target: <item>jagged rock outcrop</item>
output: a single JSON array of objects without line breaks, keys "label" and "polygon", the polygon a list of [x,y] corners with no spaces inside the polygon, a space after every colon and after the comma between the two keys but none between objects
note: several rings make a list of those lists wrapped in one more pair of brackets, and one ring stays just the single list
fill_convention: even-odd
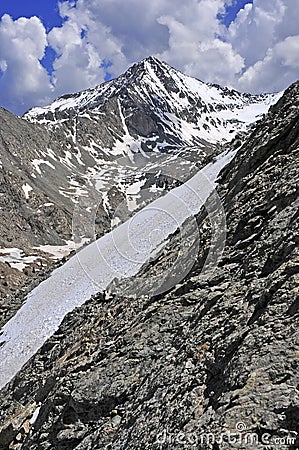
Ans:
[{"label": "jagged rock outcrop", "polygon": [[[218,268],[210,267],[210,276],[201,277],[201,271],[211,239],[209,218],[204,210],[197,217],[200,243],[198,257],[191,272],[180,285],[163,294],[152,297],[115,294],[117,286],[112,287],[110,295],[101,293],[67,316],[56,333],[1,392],[1,416],[0,447],[26,450],[151,449],[202,449],[225,450],[253,445],[255,449],[270,448],[274,450],[298,448],[299,393],[298,388],[298,344],[296,332],[298,325],[298,205],[299,83],[295,83],[248,136],[234,159],[222,174],[219,191],[226,213],[226,246]],[[153,278],[161,273],[180,245],[177,233],[165,249],[138,274],[150,290]],[[119,292],[128,293],[133,279],[118,287]],[[192,225],[187,220],[186,229],[193,233]],[[213,195],[208,202],[213,209]]]}]

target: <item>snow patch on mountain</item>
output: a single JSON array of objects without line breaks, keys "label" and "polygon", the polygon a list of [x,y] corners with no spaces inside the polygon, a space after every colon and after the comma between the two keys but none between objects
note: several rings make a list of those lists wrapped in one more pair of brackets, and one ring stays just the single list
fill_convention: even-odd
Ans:
[{"label": "snow patch on mountain", "polygon": [[26,256],[23,250],[22,250],[18,248],[4,248],[0,249],[0,262],[8,264],[9,266],[22,272],[27,266],[34,262],[37,258],[37,256]]}]

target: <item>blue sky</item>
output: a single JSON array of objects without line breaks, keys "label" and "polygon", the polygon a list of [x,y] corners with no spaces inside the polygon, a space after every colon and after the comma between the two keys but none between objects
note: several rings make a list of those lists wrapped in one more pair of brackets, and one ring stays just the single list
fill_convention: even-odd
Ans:
[{"label": "blue sky", "polygon": [[12,0],[0,0],[0,105],[20,115],[32,106],[47,104],[60,95],[88,88],[118,75],[134,63],[150,55],[154,55],[187,74],[209,82],[214,82],[248,92],[265,92],[282,90],[299,77],[299,0],[184,0],[154,0],[150,2],[139,0],[75,0],[32,0],[28,1]]},{"label": "blue sky", "polygon": [[235,19],[237,14],[245,5],[249,3],[253,4],[253,0],[236,0],[236,1],[232,3],[232,5],[228,6],[227,5],[225,9],[226,9],[225,13],[222,18],[223,23],[227,26],[229,26]]},{"label": "blue sky", "polygon": [[57,0],[16,0],[1,0],[0,5],[0,17],[6,13],[10,15],[13,19],[17,19],[20,17],[24,17],[29,18],[36,15],[42,20],[45,26],[48,31],[55,26],[62,26],[63,20],[60,15]]},{"label": "blue sky", "polygon": [[[63,20],[59,14],[58,1],[56,0],[31,0],[27,1],[21,0],[2,0],[0,4],[0,17],[7,12],[14,19],[21,17],[25,17],[29,18],[35,15],[39,17],[43,22],[48,31],[55,26],[62,26]],[[237,13],[245,4],[254,2],[251,0],[237,0],[230,6],[226,6],[226,14],[223,21],[228,26],[234,19]]]}]

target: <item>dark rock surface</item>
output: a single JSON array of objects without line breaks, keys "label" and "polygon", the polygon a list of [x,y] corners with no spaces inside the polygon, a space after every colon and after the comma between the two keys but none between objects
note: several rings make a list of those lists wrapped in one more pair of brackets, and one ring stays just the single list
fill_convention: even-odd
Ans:
[{"label": "dark rock surface", "polygon": [[[202,277],[201,271],[211,239],[209,219],[203,210],[197,219],[199,230],[199,254],[191,272],[180,284],[164,294],[154,296],[128,295],[135,279],[110,289],[111,293],[100,294],[67,316],[56,333],[1,392],[1,411],[0,448],[29,450],[178,449],[227,450],[233,448],[247,448],[281,450],[298,448],[299,418],[298,363],[298,203],[299,82],[288,89],[280,101],[248,137],[229,166],[223,172],[219,191],[226,213],[227,238],[224,253],[217,268],[210,267],[210,276]],[[138,274],[149,292],[156,276],[160,276],[181,245],[177,233],[165,249]],[[188,259],[188,250],[182,250],[181,270]],[[187,221],[184,228],[192,235],[194,225]],[[39,412],[34,425],[31,419],[38,406]],[[213,195],[209,201],[212,209],[214,201]],[[238,440],[227,442],[228,437]]]}]

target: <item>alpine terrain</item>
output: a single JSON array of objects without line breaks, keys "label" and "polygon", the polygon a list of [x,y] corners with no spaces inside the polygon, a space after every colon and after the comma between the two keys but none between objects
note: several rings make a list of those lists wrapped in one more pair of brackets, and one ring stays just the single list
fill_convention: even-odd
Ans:
[{"label": "alpine terrain", "polygon": [[190,78],[151,56],[133,66],[120,77],[83,92],[62,96],[49,106],[31,109],[22,118],[0,108],[0,230],[0,302],[2,331],[0,335],[0,450],[200,449],[225,450],[233,448],[275,449],[299,449],[298,313],[298,203],[299,81],[282,93],[259,95],[245,94]]}]

